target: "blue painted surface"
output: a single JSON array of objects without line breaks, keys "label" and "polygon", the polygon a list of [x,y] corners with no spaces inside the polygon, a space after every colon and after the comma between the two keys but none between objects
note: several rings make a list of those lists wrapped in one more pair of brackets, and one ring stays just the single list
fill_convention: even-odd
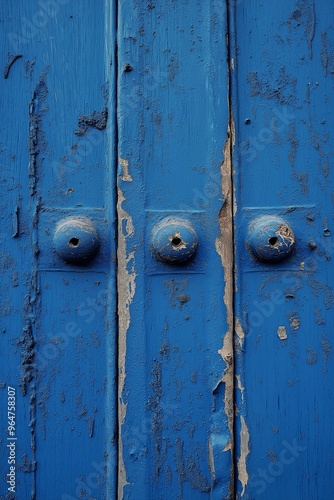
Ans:
[{"label": "blue painted surface", "polygon": [[[123,1],[119,2],[119,26],[118,35],[119,57],[118,97],[119,143],[119,276],[120,354],[120,419],[119,498],[129,499],[198,498],[230,498],[233,489],[232,462],[232,438],[228,423],[228,404],[224,408],[225,384],[222,380],[226,365],[219,352],[227,329],[226,308],[223,300],[225,285],[221,258],[215,248],[216,240],[220,237],[219,214],[222,204],[220,168],[228,125],[226,22],[226,13],[220,2],[205,3],[193,0],[187,2],[153,2]],[[157,260],[152,250],[152,229],[167,217],[186,219],[194,226],[198,239],[198,249],[192,259],[182,264]]]},{"label": "blue painted surface", "polygon": [[[15,471],[16,497],[21,500],[32,499],[115,498],[116,476],[116,372],[115,205],[114,181],[115,163],[115,60],[114,55],[115,25],[114,6],[107,2],[55,0],[56,1],[0,2],[2,57],[1,112],[1,286],[0,443],[0,498],[15,498],[8,494],[5,479],[9,470],[7,440],[7,389],[10,385],[16,389]],[[84,217],[92,221],[101,239],[100,249],[94,259],[82,266],[64,261],[55,251],[54,236],[58,222],[69,217]]]},{"label": "blue painted surface", "polygon": [[[215,0],[207,3],[196,0],[145,2],[131,1],[36,1],[1,4],[3,58],[1,158],[1,281],[0,450],[1,499],[14,498],[5,492],[11,450],[8,446],[7,396],[16,397],[15,479],[17,499],[166,499],[331,499],[333,488],[332,364],[333,282],[332,103],[334,65],[334,8],[330,2],[305,0],[267,4],[257,0],[230,2]],[[233,234],[233,191],[235,197]]]},{"label": "blue painted surface", "polygon": [[[235,68],[232,72],[232,105],[236,128],[236,138],[234,160],[236,202],[237,206],[235,235],[237,267],[236,315],[244,330],[236,338],[236,407],[236,458],[240,468],[245,462],[247,475],[237,472],[238,498],[265,500],[325,499],[332,498],[334,486],[333,455],[333,345],[333,173],[332,169],[333,135],[333,93],[334,7],[331,1],[284,1],[271,3],[253,0],[238,3],[231,13],[231,50]],[[247,250],[247,229],[250,223],[262,215],[282,217],[289,224],[295,235],[295,250],[289,259],[274,263],[257,261]]]}]

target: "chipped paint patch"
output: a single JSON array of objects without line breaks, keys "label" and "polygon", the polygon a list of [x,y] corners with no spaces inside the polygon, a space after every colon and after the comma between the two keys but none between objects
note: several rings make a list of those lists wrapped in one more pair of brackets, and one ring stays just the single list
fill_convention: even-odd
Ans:
[{"label": "chipped paint patch", "polygon": [[288,23],[297,25],[295,27],[304,26],[304,34],[308,47],[308,51],[310,60],[312,60],[312,43],[314,38],[315,32],[316,21],[314,0],[303,0],[297,2],[297,7],[292,14],[289,19]]},{"label": "chipped paint patch", "polygon": [[230,116],[227,137],[223,150],[224,159],[221,166],[222,184],[222,190],[224,202],[219,214],[220,237],[216,239],[215,246],[217,252],[220,256],[224,272],[224,279],[225,283],[223,300],[226,307],[226,316],[228,328],[224,336],[222,348],[218,352],[226,363],[225,370],[221,380],[225,387],[224,398],[224,410],[227,417],[230,436],[230,445],[225,447],[225,451],[229,450],[231,454],[231,474],[230,495],[234,496],[234,486],[233,482],[234,472],[233,460],[234,446],[233,439],[234,417],[234,355],[233,351],[234,329],[234,314],[233,307],[234,285],[234,253],[233,230],[233,205],[232,160],[234,144],[235,131],[232,113],[230,110]]},{"label": "chipped paint patch", "polygon": [[305,19],[305,37],[307,41],[310,59],[312,59],[312,43],[314,38],[315,32],[316,21],[314,0],[312,0],[310,3],[304,2],[300,4],[300,8],[304,11]]},{"label": "chipped paint patch", "polygon": [[122,166],[123,170],[123,174],[120,175],[120,177],[123,181],[127,182],[131,182],[133,181],[132,177],[129,172],[129,161],[119,156],[119,164]]},{"label": "chipped paint patch", "polygon": [[301,323],[300,322],[299,318],[295,316],[294,316],[290,318],[290,325],[292,329],[296,331],[298,329],[299,329]]},{"label": "chipped paint patch", "polygon": [[327,32],[325,31],[324,30],[321,34],[321,62],[324,70],[324,74],[325,78],[327,76],[328,60],[327,41]]},{"label": "chipped paint patch", "polygon": [[239,458],[237,463],[238,473],[238,478],[242,485],[242,489],[241,496],[243,496],[245,492],[245,489],[247,485],[249,478],[246,465],[246,459],[250,452],[249,445],[249,441],[250,437],[247,425],[243,416],[241,414],[240,418],[241,424],[240,436],[241,448],[241,454]]},{"label": "chipped paint patch", "polygon": [[287,331],[285,326],[279,326],[277,330],[277,336],[282,340],[284,340],[288,338]]},{"label": "chipped paint patch", "polygon": [[322,339],[319,345],[322,350],[323,356],[323,373],[327,373],[327,363],[330,356],[331,356],[332,346],[326,334],[322,334]]},{"label": "chipped paint patch", "polygon": [[237,388],[240,392],[241,393],[241,397],[242,405],[244,404],[245,400],[244,396],[245,388],[242,383],[241,376],[236,374],[235,377],[237,381]]},{"label": "chipped paint patch", "polygon": [[309,346],[307,349],[307,362],[309,365],[313,365],[317,363],[317,357],[318,357],[317,353],[312,346]]},{"label": "chipped paint patch", "polygon": [[48,90],[46,80],[48,72],[48,68],[41,76],[35,87],[31,101],[29,103],[29,136],[28,140],[29,154],[29,161],[28,170],[30,195],[32,196],[36,195],[36,186],[38,179],[39,171],[41,167],[43,160],[40,154],[46,150],[46,144],[45,135],[42,129],[42,118],[48,108],[47,102]]},{"label": "chipped paint patch", "polygon": [[213,484],[214,483],[216,478],[215,466],[214,459],[214,455],[212,443],[210,437],[208,440],[208,461]]},{"label": "chipped paint patch", "polygon": [[177,438],[175,445],[175,451],[174,455],[176,459],[176,470],[179,475],[179,487],[180,497],[183,498],[183,483],[188,481],[192,489],[197,490],[204,493],[208,493],[212,490],[206,478],[202,473],[198,464],[194,457],[187,455],[185,456],[184,446],[184,442],[181,438]]},{"label": "chipped paint patch", "polygon": [[75,132],[76,136],[81,136],[85,135],[90,128],[95,128],[98,130],[103,130],[106,128],[108,119],[108,109],[106,106],[100,111],[94,111],[89,115],[80,115],[78,119],[78,128]]},{"label": "chipped paint patch", "polygon": [[118,296],[119,343],[119,383],[118,390],[119,408],[118,413],[120,433],[119,434],[119,457],[118,498],[123,498],[123,488],[127,484],[126,473],[123,457],[122,434],[122,426],[125,420],[127,404],[123,400],[123,393],[126,375],[125,369],[127,332],[130,325],[130,307],[136,291],[135,252],[127,253],[127,239],[133,236],[134,232],[134,228],[132,218],[122,207],[125,198],[120,188],[118,188],[117,212],[118,216],[118,246],[117,250],[118,264],[118,274],[117,278]]},{"label": "chipped paint patch", "polygon": [[[163,375],[163,365],[161,361],[155,360],[152,368],[150,385],[152,390],[152,394],[149,399],[147,405],[152,414],[152,422],[151,429],[153,445],[154,465],[154,481],[157,482],[159,477],[163,471],[163,466],[166,459],[167,451],[166,443],[163,439],[163,431],[164,427],[163,423],[164,419],[164,412],[161,404],[161,400],[164,394],[162,379]],[[163,345],[160,350],[160,355],[163,356],[164,354],[169,355],[169,345]]]},{"label": "chipped paint patch", "polygon": [[237,347],[241,349],[243,348],[244,341],[245,339],[245,335],[241,325],[238,319],[239,318],[235,318],[235,327],[236,339]]}]

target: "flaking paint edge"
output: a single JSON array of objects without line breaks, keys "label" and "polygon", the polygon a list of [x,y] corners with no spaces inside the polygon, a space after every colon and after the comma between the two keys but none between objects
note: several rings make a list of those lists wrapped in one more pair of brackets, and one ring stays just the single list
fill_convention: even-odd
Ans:
[{"label": "flaking paint edge", "polygon": [[128,182],[132,182],[133,180],[131,175],[129,172],[129,161],[119,156],[119,164],[122,166],[123,170],[123,174],[120,176],[122,180]]},{"label": "flaking paint edge", "polygon": [[[241,497],[244,495],[246,487],[248,483],[249,475],[247,469],[247,457],[250,452],[249,445],[250,435],[246,421],[243,415],[240,415],[241,428],[240,435],[240,456],[237,463],[238,479],[242,485],[242,490]],[[235,327],[236,339],[235,343],[236,347],[236,351],[238,355],[242,355],[244,346],[245,336],[241,325],[237,317],[235,319]],[[235,374],[236,382],[237,380],[236,387],[240,392],[241,396],[241,407],[245,413],[246,402],[245,399],[245,388],[243,384],[243,378],[242,374]]]},{"label": "flaking paint edge", "polygon": [[[117,249],[118,269],[117,277],[118,299],[119,340],[118,348],[119,352],[118,356],[119,370],[118,397],[118,416],[119,422],[118,459],[119,463],[118,486],[118,499],[123,498],[123,490],[126,484],[129,484],[126,477],[126,471],[123,456],[122,431],[122,426],[125,420],[127,405],[123,400],[123,393],[126,375],[126,348],[127,332],[130,326],[130,306],[133,300],[136,290],[135,255],[134,251],[127,254],[127,238],[133,236],[134,232],[132,217],[123,209],[122,204],[126,199],[121,189],[118,187],[117,213],[118,219],[118,245]],[[131,271],[128,270],[129,263],[132,263]],[[124,224],[125,220],[125,230],[123,233]]]},{"label": "flaking paint edge", "polygon": [[246,422],[243,416],[241,414],[240,418],[241,424],[240,436],[241,448],[241,453],[237,463],[238,473],[238,478],[242,485],[242,491],[241,496],[243,496],[245,492],[245,489],[248,483],[249,476],[247,471],[246,462],[247,457],[250,452],[249,445],[249,441],[250,437]]},{"label": "flaking paint edge", "polygon": [[231,456],[231,473],[230,494],[234,496],[234,470],[233,461],[234,445],[233,441],[234,411],[234,357],[233,348],[234,326],[233,296],[234,292],[234,279],[233,270],[234,266],[233,251],[233,200],[232,177],[232,157],[234,145],[235,129],[231,110],[226,140],[223,149],[224,159],[221,166],[222,184],[222,190],[224,202],[219,214],[220,235],[215,242],[215,248],[220,257],[224,271],[224,279],[225,285],[223,298],[226,309],[226,315],[228,327],[223,339],[223,346],[218,351],[226,364],[225,370],[221,380],[225,387],[224,402],[224,410],[227,417],[230,436],[230,443],[224,448],[224,452],[230,450]]},{"label": "flaking paint edge", "polygon": [[239,318],[235,318],[235,325],[236,341],[237,347],[239,350],[240,351],[242,350],[245,338],[245,336],[241,325],[238,319]]}]

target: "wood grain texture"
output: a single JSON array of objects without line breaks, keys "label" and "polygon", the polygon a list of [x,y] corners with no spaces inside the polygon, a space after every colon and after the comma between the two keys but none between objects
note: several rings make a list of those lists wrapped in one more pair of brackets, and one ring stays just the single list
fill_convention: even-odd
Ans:
[{"label": "wood grain texture", "polygon": [[[116,365],[115,257],[114,198],[115,78],[113,6],[103,2],[56,0],[27,2],[2,2],[0,7],[3,74],[1,106],[1,283],[2,359],[0,371],[1,389],[1,498],[9,498],[4,479],[7,472],[6,427],[5,409],[7,385],[17,387],[16,499],[49,498],[115,498],[116,442],[114,438],[116,397],[114,380]],[[53,237],[58,221],[69,216],[87,217],[94,223],[101,240],[99,254],[85,266],[64,262],[54,251]]]},{"label": "wood grain texture", "polygon": [[[333,115],[331,111],[333,96],[333,4],[328,1],[286,1],[270,3],[252,1],[238,3],[233,11],[231,30],[234,34],[234,66],[232,91],[233,111],[236,124],[236,142],[234,159],[236,203],[236,238],[237,276],[236,313],[242,329],[237,341],[236,374],[238,382],[236,432],[238,464],[245,466],[238,478],[238,498],[253,499],[314,499],[331,498],[333,489],[332,418],[334,400],[332,384],[333,374],[332,344],[333,340],[333,197],[332,153],[333,149]],[[286,260],[275,263],[256,260],[247,249],[248,225],[262,215],[276,215],[286,220],[295,234],[295,253]]]},{"label": "wood grain texture", "polygon": [[[119,498],[129,499],[188,498],[233,498],[233,442],[231,429],[233,378],[223,379],[224,372],[231,373],[232,341],[222,349],[225,334],[228,330],[226,306],[223,301],[225,286],[220,244],[216,243],[220,236],[219,213],[223,204],[221,169],[229,122],[226,29],[226,12],[221,2],[204,3],[196,0],[176,2],[143,2],[135,1],[120,1],[118,33],[119,61],[118,95],[119,153],[119,230],[121,283],[126,284],[119,291],[119,307],[123,321],[120,332],[120,451]],[[192,223],[198,236],[198,250],[193,260],[180,264],[156,260],[151,247],[153,227],[167,216],[183,218]],[[232,289],[228,287],[227,296],[231,297]]]}]

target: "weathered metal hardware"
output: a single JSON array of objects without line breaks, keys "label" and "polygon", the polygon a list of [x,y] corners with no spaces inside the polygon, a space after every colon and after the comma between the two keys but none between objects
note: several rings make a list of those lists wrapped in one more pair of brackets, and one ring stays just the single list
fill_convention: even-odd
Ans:
[{"label": "weathered metal hardware", "polygon": [[54,235],[54,247],[58,255],[65,261],[70,263],[83,264],[91,260],[96,254],[100,245],[99,236],[96,228],[91,220],[85,217],[67,217],[58,222]]}]

